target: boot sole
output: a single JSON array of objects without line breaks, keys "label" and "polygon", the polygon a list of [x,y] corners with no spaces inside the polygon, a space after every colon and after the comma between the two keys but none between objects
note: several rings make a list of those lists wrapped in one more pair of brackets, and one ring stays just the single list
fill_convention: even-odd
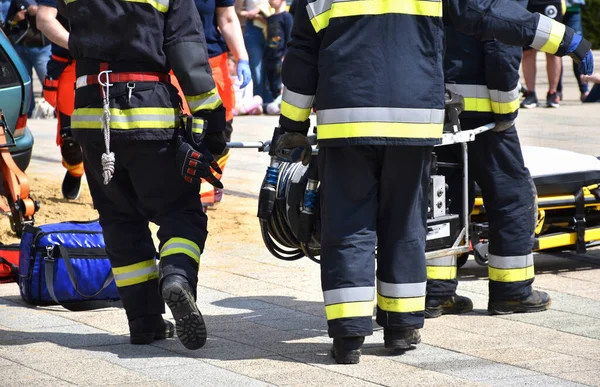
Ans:
[{"label": "boot sole", "polygon": [[335,350],[331,350],[331,354],[332,356],[335,360],[337,364],[359,364],[360,360],[360,351],[356,350],[351,351],[341,357],[339,356],[336,357]]},{"label": "boot sole", "polygon": [[409,341],[401,339],[397,340],[392,340],[384,341],[384,347],[388,349],[399,350],[408,350],[415,346],[421,342],[421,338],[419,336],[415,341],[414,339]]},{"label": "boot sole", "polygon": [[455,315],[467,313],[471,312],[473,309],[473,305],[464,307],[448,309],[444,309],[443,307],[435,308],[426,308],[424,312],[425,318],[435,318],[439,317],[443,315],[453,314]]},{"label": "boot sole", "polygon": [[519,306],[511,309],[507,308],[499,308],[492,306],[488,306],[488,312],[492,315],[506,315],[516,313],[530,313],[541,312],[549,309],[551,305],[552,301],[551,300],[546,304],[531,306]]},{"label": "boot sole", "polygon": [[201,314],[197,307],[192,294],[178,283],[175,282],[163,285],[162,296],[172,313],[176,323],[176,332],[178,337],[181,342],[187,349],[194,350],[201,348],[205,345],[207,338],[207,333],[205,323]]}]

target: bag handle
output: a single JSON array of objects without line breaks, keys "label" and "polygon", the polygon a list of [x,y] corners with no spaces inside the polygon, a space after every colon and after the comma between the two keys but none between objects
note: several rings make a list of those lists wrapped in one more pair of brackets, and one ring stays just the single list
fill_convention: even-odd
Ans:
[{"label": "bag handle", "polygon": [[[72,303],[74,305],[64,304],[57,299],[54,289],[54,266],[55,262],[54,258],[50,257],[45,262],[45,280],[48,291],[52,299],[58,304],[71,311],[77,311],[97,309],[116,306],[115,302],[103,300],[92,300]],[[84,295],[79,289],[74,270],[67,250],[62,245],[58,245],[59,250],[63,258],[68,275],[72,285],[77,293],[84,298],[92,298],[97,296],[109,286],[113,280],[114,276],[111,270],[99,291],[92,295]]]}]

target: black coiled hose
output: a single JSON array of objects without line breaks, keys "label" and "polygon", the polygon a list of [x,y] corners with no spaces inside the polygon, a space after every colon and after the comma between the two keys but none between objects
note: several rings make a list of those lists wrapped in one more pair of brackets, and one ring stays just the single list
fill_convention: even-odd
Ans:
[{"label": "black coiled hose", "polygon": [[266,247],[272,255],[281,260],[290,261],[297,260],[305,256],[315,262],[319,263],[320,247],[318,233],[318,176],[315,158],[307,168],[300,163],[281,162],[272,158],[262,185],[259,200],[258,216],[260,220],[261,234]]}]

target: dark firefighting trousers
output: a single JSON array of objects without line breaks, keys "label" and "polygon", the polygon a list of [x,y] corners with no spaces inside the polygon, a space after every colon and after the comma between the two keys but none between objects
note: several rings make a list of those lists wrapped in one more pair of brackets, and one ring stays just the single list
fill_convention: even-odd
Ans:
[{"label": "dark firefighting trousers", "polygon": [[[488,263],[490,300],[513,300],[531,295],[534,276],[533,257],[531,253],[536,219],[535,207],[536,193],[530,174],[524,163],[517,131],[514,126],[503,132],[490,131],[477,135],[474,142],[469,143],[469,175],[471,179],[471,186],[474,187],[473,180],[480,187],[489,226],[489,250]],[[457,286],[456,273],[456,256],[427,260],[427,297],[440,297],[454,295]],[[440,167],[439,172],[446,176],[446,183],[449,187],[447,194],[451,202],[450,213],[462,214],[462,170]],[[434,148],[439,161],[462,163],[460,146],[446,146]],[[462,130],[472,129],[488,123],[490,119],[461,119]],[[470,193],[469,210],[475,201],[473,189]]]},{"label": "dark firefighting trousers", "polygon": [[[330,338],[372,335],[373,302],[377,290],[377,323],[386,328],[394,329],[419,328],[423,327],[426,283],[425,248],[427,206],[427,190],[429,182],[432,147],[402,146],[364,146],[320,147],[318,160],[320,184],[321,226],[321,278]],[[375,285],[375,252],[377,246],[377,289]]]},{"label": "dark firefighting trousers", "polygon": [[[171,274],[179,274],[185,276],[195,293],[200,256],[207,236],[207,216],[203,213],[200,201],[198,184],[187,183],[181,176],[169,147],[168,141],[114,141],[110,143],[116,159],[114,176],[107,186],[103,184],[101,156],[105,150],[103,142],[82,142],[85,170],[94,205],[99,214],[105,240],[106,250],[111,262],[116,283],[129,320],[164,313],[164,303],[159,290],[159,279]],[[159,226],[158,237],[161,245],[158,258],[149,227],[149,220]],[[160,259],[158,268],[155,257]]]}]

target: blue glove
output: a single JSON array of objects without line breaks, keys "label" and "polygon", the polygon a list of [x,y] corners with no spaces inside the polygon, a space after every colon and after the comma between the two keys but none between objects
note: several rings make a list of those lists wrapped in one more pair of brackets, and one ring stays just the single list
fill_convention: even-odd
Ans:
[{"label": "blue glove", "polygon": [[237,64],[237,72],[238,80],[242,81],[240,88],[242,88],[246,87],[251,80],[251,73],[248,60],[239,60]]},{"label": "blue glove", "polygon": [[587,75],[592,75],[594,67],[593,64],[593,55],[591,49],[591,44],[588,40],[583,39],[581,35],[575,33],[573,37],[567,53],[575,62],[579,63],[579,69],[582,74]]}]

